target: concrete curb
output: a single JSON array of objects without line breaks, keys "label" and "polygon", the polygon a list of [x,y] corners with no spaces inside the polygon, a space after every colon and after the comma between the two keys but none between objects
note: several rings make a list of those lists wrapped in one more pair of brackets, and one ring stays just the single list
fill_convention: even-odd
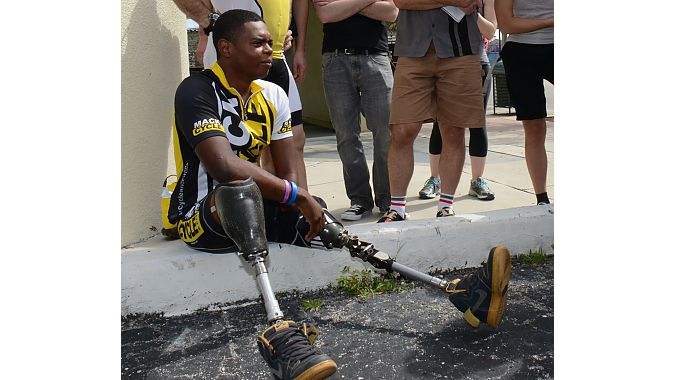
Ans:
[{"label": "concrete curb", "polygon": [[[378,250],[386,252],[400,263],[424,272],[435,270],[478,266],[493,246],[501,244],[509,248],[514,256],[539,247],[545,252],[553,251],[554,233],[553,205],[523,207],[486,212],[481,214],[467,214],[449,218],[420,220],[385,224],[367,224],[351,226],[348,232],[374,244]],[[182,242],[156,239],[122,251],[122,271],[121,314],[162,312],[166,315],[176,315],[188,313],[215,305],[260,297],[252,268],[235,254],[216,255],[190,250]],[[351,257],[347,251],[311,249],[272,243],[267,261],[270,280],[275,291],[306,290],[321,288],[336,282],[344,266],[373,269],[370,265]]]}]

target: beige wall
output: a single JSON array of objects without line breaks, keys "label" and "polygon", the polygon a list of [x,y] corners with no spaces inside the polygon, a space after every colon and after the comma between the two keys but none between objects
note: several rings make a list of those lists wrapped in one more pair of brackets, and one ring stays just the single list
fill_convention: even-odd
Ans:
[{"label": "beige wall", "polygon": [[160,204],[161,184],[166,175],[168,160],[167,150],[169,146],[174,92],[181,80],[188,75],[188,64],[186,18],[171,0],[121,0],[121,110],[121,187],[121,226],[122,246],[139,241],[156,234],[161,227]]}]

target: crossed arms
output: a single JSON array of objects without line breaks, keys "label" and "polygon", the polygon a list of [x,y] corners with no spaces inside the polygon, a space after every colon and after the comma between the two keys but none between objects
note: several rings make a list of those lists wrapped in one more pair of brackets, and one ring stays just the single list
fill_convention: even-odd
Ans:
[{"label": "crossed arms", "polygon": [[341,21],[358,13],[370,18],[377,20],[391,22],[396,20],[398,13],[398,9],[394,4],[393,0],[312,0],[318,17],[322,23],[332,23]]}]

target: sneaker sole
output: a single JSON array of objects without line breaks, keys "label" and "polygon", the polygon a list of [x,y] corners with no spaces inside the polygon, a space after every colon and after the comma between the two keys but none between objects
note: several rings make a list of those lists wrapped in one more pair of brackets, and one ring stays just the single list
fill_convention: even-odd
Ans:
[{"label": "sneaker sole", "polygon": [[419,199],[433,199],[435,198],[440,195],[438,194],[437,194],[430,196],[419,194]]},{"label": "sneaker sole", "polygon": [[365,216],[370,216],[371,214],[371,212],[365,212],[365,213],[358,215],[347,215],[341,214],[341,220],[355,221],[360,220]]},{"label": "sneaker sole", "polygon": [[473,196],[479,199],[480,200],[486,201],[490,201],[495,199],[495,197],[493,194],[485,195],[487,196],[482,196],[470,189],[468,195]]},{"label": "sneaker sole", "polygon": [[308,369],[298,376],[293,379],[296,380],[322,380],[330,376],[336,372],[337,368],[336,363],[332,360],[326,360]]},{"label": "sneaker sole", "polygon": [[509,250],[503,246],[497,246],[492,249],[490,254],[492,265],[492,292],[490,305],[488,310],[486,323],[491,327],[496,328],[501,323],[506,307],[508,285],[511,277],[511,259]]}]

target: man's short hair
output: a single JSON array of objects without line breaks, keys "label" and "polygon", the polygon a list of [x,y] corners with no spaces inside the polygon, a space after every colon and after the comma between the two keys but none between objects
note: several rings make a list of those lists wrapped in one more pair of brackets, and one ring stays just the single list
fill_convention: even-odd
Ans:
[{"label": "man's short hair", "polygon": [[248,10],[238,9],[232,9],[220,15],[214,25],[213,32],[213,43],[217,53],[217,58],[219,57],[218,46],[217,44],[220,39],[225,39],[231,42],[235,42],[240,37],[243,32],[243,27],[245,23],[263,21],[263,19],[257,14]]}]

